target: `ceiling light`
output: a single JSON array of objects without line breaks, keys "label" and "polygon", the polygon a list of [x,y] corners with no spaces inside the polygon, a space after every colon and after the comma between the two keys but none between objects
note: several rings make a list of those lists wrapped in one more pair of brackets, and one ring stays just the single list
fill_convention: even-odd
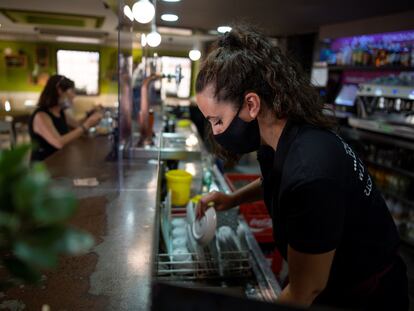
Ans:
[{"label": "ceiling light", "polygon": [[177,15],[173,14],[163,14],[162,16],[161,14],[161,19],[164,21],[170,22],[174,22],[178,20],[179,19]]},{"label": "ceiling light", "polygon": [[144,24],[148,23],[154,18],[155,14],[155,8],[153,4],[148,0],[140,0],[134,4],[132,8],[133,15],[136,21],[137,21]]},{"label": "ceiling light", "polygon": [[147,44],[151,47],[156,47],[160,45],[161,41],[161,35],[157,32],[154,30],[146,36]]},{"label": "ceiling light", "polygon": [[179,2],[182,0],[162,0],[165,2]]},{"label": "ceiling light", "polygon": [[98,38],[79,37],[73,36],[57,36],[55,41],[64,42],[83,43],[99,44],[102,43],[102,40]]},{"label": "ceiling light", "polygon": [[124,15],[129,18],[132,22],[134,19],[133,13],[131,9],[128,5],[125,5],[124,8]]},{"label": "ceiling light", "polygon": [[227,32],[229,32],[233,29],[231,27],[227,26],[219,26],[217,29],[217,30],[219,33],[223,33],[223,34]]},{"label": "ceiling light", "polygon": [[201,55],[201,52],[199,50],[195,49],[189,51],[189,57],[192,61],[196,61],[200,59]]},{"label": "ceiling light", "polygon": [[191,29],[178,28],[170,27],[163,27],[159,26],[158,29],[159,33],[167,35],[172,35],[187,36],[191,36],[193,33]]}]

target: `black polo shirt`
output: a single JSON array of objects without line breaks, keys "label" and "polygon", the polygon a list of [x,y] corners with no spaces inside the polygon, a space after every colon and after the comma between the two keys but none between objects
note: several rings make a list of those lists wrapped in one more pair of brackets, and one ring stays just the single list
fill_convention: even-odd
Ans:
[{"label": "black polo shirt", "polygon": [[381,271],[392,263],[396,256],[399,244],[399,235],[382,195],[377,189],[365,166],[346,142],[333,132],[308,125],[287,122],[279,141],[276,152],[270,146],[261,146],[258,157],[263,177],[264,198],[273,220],[274,236],[277,246],[283,257],[287,260],[287,245],[302,253],[317,254],[324,253],[336,249],[328,284],[330,288],[344,288],[362,281]]}]

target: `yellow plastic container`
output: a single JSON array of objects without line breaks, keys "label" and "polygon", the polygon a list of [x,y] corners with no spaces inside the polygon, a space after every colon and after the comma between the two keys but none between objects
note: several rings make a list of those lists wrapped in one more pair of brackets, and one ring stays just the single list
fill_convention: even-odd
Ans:
[{"label": "yellow plastic container", "polygon": [[168,190],[171,190],[172,194],[172,204],[178,206],[186,205],[189,201],[190,195],[192,176],[191,174],[183,170],[171,170],[166,173],[167,185]]},{"label": "yellow plastic container", "polygon": [[185,128],[191,126],[191,121],[187,119],[181,119],[177,121],[177,126],[181,128]]}]

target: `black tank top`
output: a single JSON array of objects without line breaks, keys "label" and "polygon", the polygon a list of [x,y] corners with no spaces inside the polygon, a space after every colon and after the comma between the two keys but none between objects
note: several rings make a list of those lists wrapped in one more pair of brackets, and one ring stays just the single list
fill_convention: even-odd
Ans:
[{"label": "black tank top", "polygon": [[63,108],[60,112],[60,116],[57,117],[51,113],[48,109],[42,108],[37,108],[31,116],[29,123],[29,132],[33,145],[31,157],[31,161],[42,161],[58,150],[46,140],[41,136],[34,132],[33,127],[33,122],[35,115],[39,112],[43,112],[47,114],[51,119],[57,131],[61,135],[68,133],[68,128]]}]

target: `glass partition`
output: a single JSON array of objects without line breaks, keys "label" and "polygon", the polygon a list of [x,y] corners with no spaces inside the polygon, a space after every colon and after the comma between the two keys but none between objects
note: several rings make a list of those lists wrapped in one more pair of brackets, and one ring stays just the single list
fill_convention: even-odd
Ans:
[{"label": "glass partition", "polygon": [[118,10],[119,17],[118,38],[118,86],[119,118],[119,143],[121,147],[128,148],[132,140],[132,55],[133,33],[132,23],[130,23],[125,19],[123,11],[124,1],[120,0]]}]

